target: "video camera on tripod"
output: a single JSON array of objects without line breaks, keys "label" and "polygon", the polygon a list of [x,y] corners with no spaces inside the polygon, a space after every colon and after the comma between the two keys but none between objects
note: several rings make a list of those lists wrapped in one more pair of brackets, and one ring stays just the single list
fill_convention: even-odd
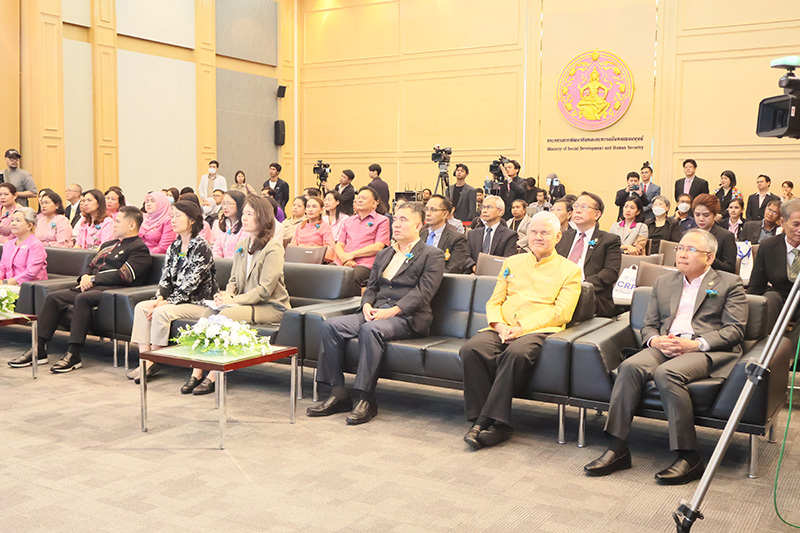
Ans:
[{"label": "video camera on tripod", "polygon": [[317,188],[322,189],[326,186],[328,178],[331,172],[330,165],[329,163],[324,163],[323,160],[318,160],[314,167],[313,167],[312,171],[317,177]]},{"label": "video camera on tripod", "polygon": [[493,179],[486,179],[484,188],[490,195],[499,195],[500,186],[505,182],[505,177],[503,173],[503,167],[511,160],[500,154],[499,157],[491,162],[489,166],[489,171]]},{"label": "video camera on tripod", "polygon": [[760,102],[758,116],[756,132],[759,137],[780,137],[800,138],[800,100],[800,79],[795,76],[794,70],[800,67],[800,56],[790,56],[771,61],[771,68],[782,68],[787,70],[786,74],[779,79],[778,86],[784,89],[784,95],[767,98]]},{"label": "video camera on tripod", "polygon": [[431,157],[431,161],[438,163],[439,172],[435,189],[437,195],[441,189],[441,194],[445,194],[449,186],[449,164],[451,159],[452,151],[452,147],[446,147],[442,148],[440,145],[434,145]]}]

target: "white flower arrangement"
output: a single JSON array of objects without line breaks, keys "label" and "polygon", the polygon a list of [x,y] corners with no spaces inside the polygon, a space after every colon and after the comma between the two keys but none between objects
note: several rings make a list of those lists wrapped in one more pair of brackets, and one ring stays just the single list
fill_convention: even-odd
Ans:
[{"label": "white flower arrangement", "polygon": [[207,318],[202,318],[192,326],[186,326],[179,329],[179,336],[173,340],[182,346],[205,353],[211,351],[234,351],[246,349],[256,350],[263,354],[271,353],[270,337],[259,337],[256,330],[252,329],[249,325],[243,322],[238,322],[221,315],[213,315]]},{"label": "white flower arrangement", "polygon": [[0,289],[0,314],[4,317],[8,317],[15,314],[15,310],[16,302],[19,297],[17,292],[4,287]]}]

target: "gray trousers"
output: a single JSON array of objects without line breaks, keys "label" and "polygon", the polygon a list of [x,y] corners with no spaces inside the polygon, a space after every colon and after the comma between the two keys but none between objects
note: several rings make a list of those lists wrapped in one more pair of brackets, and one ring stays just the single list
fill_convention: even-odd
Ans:
[{"label": "gray trousers", "polygon": [[324,322],[321,340],[320,358],[317,367],[317,382],[337,386],[344,386],[343,365],[346,345],[349,339],[358,337],[359,359],[357,372],[354,388],[370,396],[374,395],[386,341],[414,336],[406,318],[398,316],[386,319],[367,322],[361,311],[354,314],[332,318]]},{"label": "gray trousers", "polygon": [[669,426],[669,441],[671,450],[697,450],[697,444],[693,406],[688,390],[688,384],[694,381],[709,377],[712,361],[705,353],[699,352],[686,353],[673,358],[666,357],[661,351],[654,348],[647,348],[625,360],[619,367],[619,373],[613,387],[605,430],[607,434],[626,440],[630,431],[633,418],[641,399],[642,390],[647,381],[653,380],[659,391]]}]

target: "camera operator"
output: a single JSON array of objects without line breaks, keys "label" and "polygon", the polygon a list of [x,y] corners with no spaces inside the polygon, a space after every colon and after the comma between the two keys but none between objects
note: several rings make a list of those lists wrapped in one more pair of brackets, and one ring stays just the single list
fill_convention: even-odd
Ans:
[{"label": "camera operator", "polygon": [[565,186],[561,183],[559,178],[556,173],[551,173],[547,175],[546,182],[549,186],[549,200],[552,204],[558,199],[566,196]]},{"label": "camera operator", "polygon": [[341,212],[346,214],[349,216],[354,214],[353,204],[355,197],[355,189],[351,182],[354,180],[355,175],[353,171],[345,168],[340,177],[339,184],[336,185],[335,190],[341,197],[339,208]]},{"label": "camera operator", "polygon": [[632,171],[627,174],[627,184],[625,188],[616,192],[615,205],[619,206],[619,211],[617,221],[623,220],[623,208],[629,197],[634,196],[638,197],[641,201],[643,206],[647,205],[650,203],[646,196],[642,194],[639,183],[640,177],[638,173]]},{"label": "camera operator", "polygon": [[458,163],[455,168],[454,175],[456,179],[456,183],[449,186],[446,192],[447,199],[451,201],[454,206],[454,218],[463,221],[467,221],[477,216],[476,189],[466,183],[466,179],[469,173],[469,169],[466,164]]},{"label": "camera operator", "polygon": [[504,200],[505,206],[505,210],[502,218],[506,220],[512,218],[511,209],[514,200],[520,199],[525,201],[526,193],[526,182],[519,175],[521,165],[515,160],[508,160],[500,167],[506,181],[500,187],[499,196]]}]

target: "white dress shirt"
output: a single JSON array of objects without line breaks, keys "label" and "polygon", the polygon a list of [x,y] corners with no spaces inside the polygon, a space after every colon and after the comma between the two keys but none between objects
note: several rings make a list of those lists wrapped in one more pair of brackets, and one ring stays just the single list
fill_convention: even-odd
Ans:
[{"label": "white dress shirt", "polygon": [[[580,258],[577,265],[581,270],[581,277],[582,281],[585,281],[585,275],[583,270],[586,254],[589,248],[589,243],[592,239],[596,226],[592,226],[590,229],[585,232],[585,238],[584,247]],[[576,228],[576,234],[571,247],[570,248],[570,253],[574,247],[578,241],[582,231]],[[568,258],[570,254],[567,255]]]}]

